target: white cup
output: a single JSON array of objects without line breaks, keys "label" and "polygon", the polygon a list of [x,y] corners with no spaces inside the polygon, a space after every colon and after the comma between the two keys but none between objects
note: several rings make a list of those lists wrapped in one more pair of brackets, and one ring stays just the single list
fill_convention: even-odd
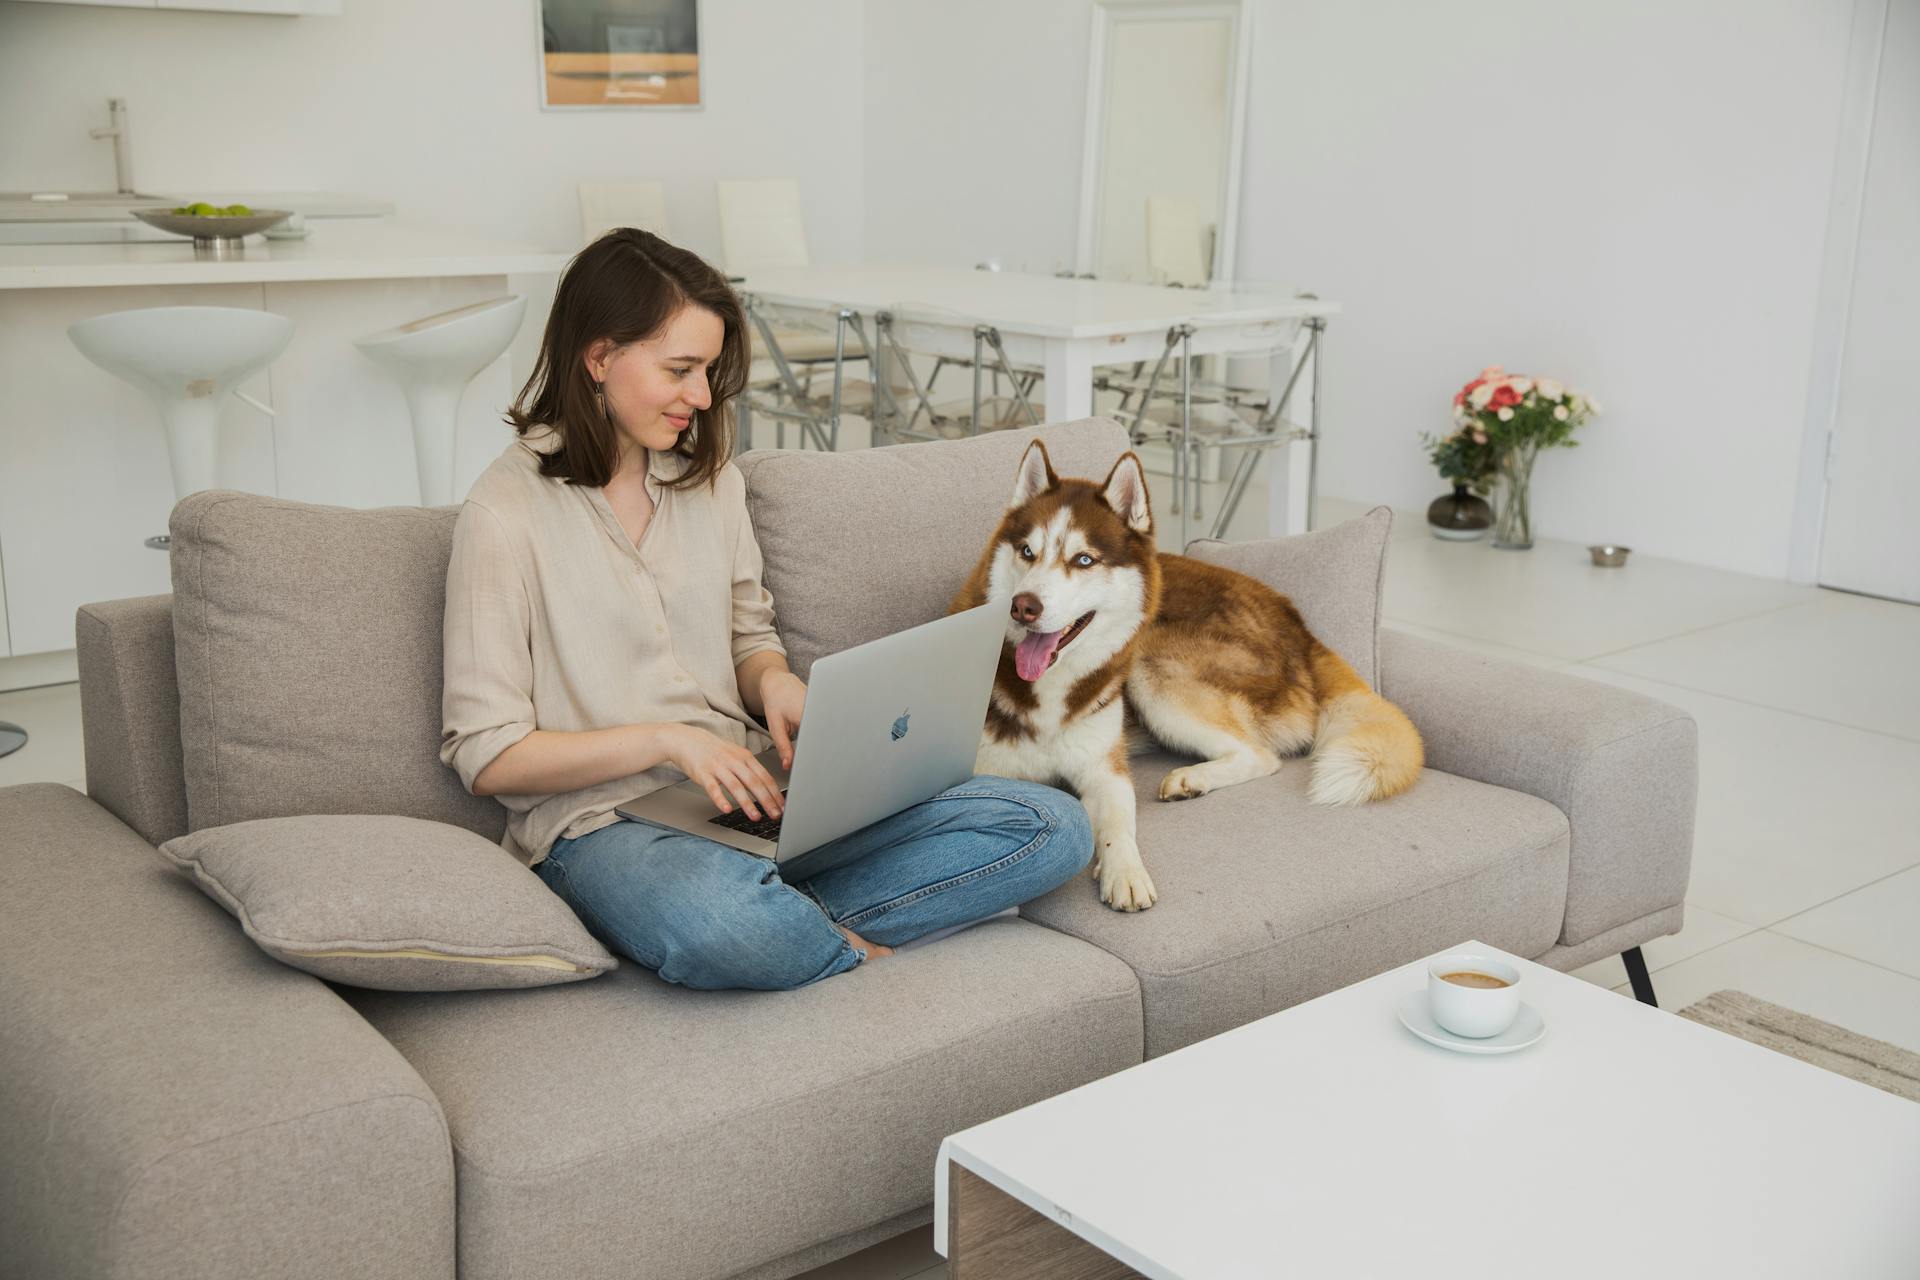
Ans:
[{"label": "white cup", "polygon": [[[1489,955],[1460,952],[1441,957],[1429,963],[1428,988],[1431,1016],[1442,1028],[1460,1037],[1487,1038],[1501,1034],[1513,1024],[1519,1012],[1521,972],[1514,966]],[[1472,987],[1445,980],[1444,975],[1460,972],[1480,973],[1501,979],[1508,985],[1501,987]]]}]

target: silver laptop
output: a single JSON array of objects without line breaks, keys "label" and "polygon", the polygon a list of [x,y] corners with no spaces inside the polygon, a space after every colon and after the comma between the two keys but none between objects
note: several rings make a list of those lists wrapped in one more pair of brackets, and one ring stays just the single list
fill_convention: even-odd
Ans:
[{"label": "silver laptop", "polygon": [[686,780],[616,807],[621,817],[687,831],[781,863],[921,802],[972,776],[1006,621],[1006,603],[999,600],[820,659],[811,668],[804,716],[790,775],[772,748],[758,758],[786,794],[783,817],[754,822],[738,809],[721,815],[699,783]]}]

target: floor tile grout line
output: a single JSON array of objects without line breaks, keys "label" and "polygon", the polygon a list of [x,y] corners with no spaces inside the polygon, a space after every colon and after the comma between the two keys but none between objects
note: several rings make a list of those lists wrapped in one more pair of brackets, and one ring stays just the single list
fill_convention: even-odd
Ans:
[{"label": "floor tile grout line", "polygon": [[[1612,667],[1601,666],[1600,669],[1615,674],[1738,703],[1743,705],[1809,720],[1876,736],[1907,744],[1920,743],[1920,737],[1912,737],[1762,702],[1748,698]],[[1599,665],[1585,660],[1574,660],[1581,665]]]},{"label": "floor tile grout line", "polygon": [[1577,658],[1566,658],[1543,651],[1486,639],[1482,637],[1433,625],[1410,618],[1394,618],[1382,612],[1380,622],[1385,625],[1406,625],[1419,627],[1451,637],[1490,645],[1559,663],[1583,661]]},{"label": "floor tile grout line", "polygon": [[1493,645],[1562,663],[1597,663],[1602,659],[1709,631],[1721,627],[1751,621],[1777,613],[1818,604],[1820,600],[1803,600],[1774,606],[1684,630],[1664,634],[1634,644],[1588,656],[1567,657],[1537,649],[1490,639],[1411,618],[1390,616],[1383,607],[1381,618],[1382,623],[1398,622],[1422,627],[1448,635]]},{"label": "floor tile grout line", "polygon": [[1770,928],[1764,931],[1784,940],[1809,946],[1841,958],[1857,962],[1920,984],[1920,976],[1887,966],[1878,962],[1799,937],[1779,932]]},{"label": "floor tile grout line", "polygon": [[1819,604],[1820,600],[1804,600],[1798,602],[1772,606],[1755,612],[1702,625],[1580,659],[1574,661],[1596,663],[1605,658],[1695,635],[1723,627],[1752,621],[1791,610],[1809,607]]},{"label": "floor tile grout line", "polygon": [[[1781,925],[1882,883],[1888,880],[1920,868],[1920,860],[1844,891],[1824,900],[1776,919],[1766,924],[1754,927],[1774,931]],[[1702,907],[1707,911],[1713,908]]]},{"label": "floor tile grout line", "polygon": [[[1920,982],[1920,978],[1896,969],[1787,934],[1778,932],[1768,926],[1756,926],[1735,937],[1727,939],[1692,955],[1649,970],[1650,976],[1692,961],[1759,933],[1765,933],[1785,941],[1807,945],[1844,959],[1854,961],[1915,982]],[[1618,992],[1623,987],[1631,987],[1629,982],[1608,989]]]}]

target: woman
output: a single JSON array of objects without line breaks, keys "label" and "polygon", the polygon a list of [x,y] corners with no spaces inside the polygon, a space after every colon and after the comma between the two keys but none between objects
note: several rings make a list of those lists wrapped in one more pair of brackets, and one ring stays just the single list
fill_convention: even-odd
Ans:
[{"label": "woman", "polygon": [[807,691],[786,665],[738,470],[731,463],[729,400],[744,388],[749,358],[744,313],[725,279],[697,257],[641,230],[617,229],[592,244],[570,263],[557,290],[537,367],[509,416],[519,436],[476,482],[458,517],[447,581],[442,757],[473,794],[496,796],[510,811],[505,847],[529,864],[605,944],[670,981],[694,987],[788,989],[842,972],[934,930],[984,918],[1064,883],[1091,859],[1091,834],[1081,803],[1055,788],[983,776],[780,866],[701,837],[618,818],[614,806],[688,776],[722,809],[778,816],[782,796],[755,756],[772,744],[789,765]]}]

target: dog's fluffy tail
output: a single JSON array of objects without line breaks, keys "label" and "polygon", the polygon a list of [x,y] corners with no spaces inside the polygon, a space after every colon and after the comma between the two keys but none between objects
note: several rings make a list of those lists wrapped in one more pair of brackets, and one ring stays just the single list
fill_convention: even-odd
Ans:
[{"label": "dog's fluffy tail", "polygon": [[1418,731],[1400,709],[1374,692],[1348,663],[1316,641],[1311,661],[1319,702],[1312,756],[1309,798],[1315,804],[1356,805],[1396,795],[1414,785],[1424,765],[1424,750]]}]

